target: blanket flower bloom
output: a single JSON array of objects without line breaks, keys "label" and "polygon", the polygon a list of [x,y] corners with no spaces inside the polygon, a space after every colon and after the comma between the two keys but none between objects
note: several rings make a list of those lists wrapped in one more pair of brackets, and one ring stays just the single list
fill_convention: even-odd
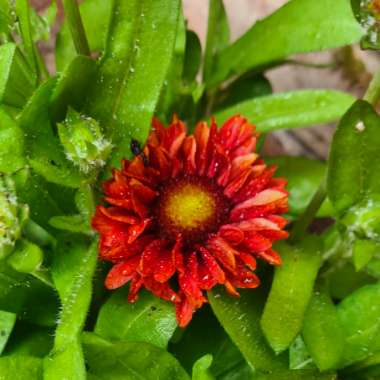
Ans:
[{"label": "blanket flower bloom", "polygon": [[285,179],[273,178],[275,167],[267,167],[254,151],[257,138],[254,126],[241,116],[234,116],[225,122],[219,130],[213,120],[210,127],[204,122],[198,124],[193,135],[187,135],[184,123],[174,117],[169,127],[165,128],[157,119],[153,119],[153,129],[141,154],[137,154],[132,160],[123,160],[121,170],[114,169],[112,178],[104,183],[104,200],[109,206],[99,205],[92,222],[93,226],[100,234],[100,259],[111,262],[113,266],[107,276],[105,284],[108,289],[114,289],[130,283],[128,300],[132,302],[136,301],[139,290],[144,287],[157,296],[175,303],[178,323],[182,327],[188,325],[194,311],[202,306],[207,300],[205,292],[218,284],[223,284],[230,295],[239,296],[237,288],[255,288],[260,284],[255,272],[257,258],[278,266],[282,259],[272,248],[272,243],[289,235],[284,229],[287,222],[280,214],[287,211],[288,192],[284,189],[286,183]]}]

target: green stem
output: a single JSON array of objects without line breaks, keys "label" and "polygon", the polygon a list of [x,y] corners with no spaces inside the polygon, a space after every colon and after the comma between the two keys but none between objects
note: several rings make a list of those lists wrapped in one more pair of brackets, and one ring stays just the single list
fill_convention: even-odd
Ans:
[{"label": "green stem", "polygon": [[373,77],[365,94],[363,98],[365,100],[370,103],[374,106],[377,104],[380,98],[380,70],[378,70]]},{"label": "green stem", "polygon": [[54,246],[56,242],[53,236],[50,234],[42,227],[35,222],[33,220],[29,219],[23,228],[23,234],[31,241],[41,246],[50,246],[48,245]]},{"label": "green stem", "polygon": [[72,36],[75,47],[78,54],[89,56],[90,54],[90,50],[89,46],[80,14],[78,5],[77,0],[63,0],[64,9]]},{"label": "green stem", "polygon": [[301,239],[305,234],[310,224],[313,220],[316,214],[321,206],[327,195],[326,182],[326,178],[324,177],[319,186],[312,199],[308,205],[306,209],[299,219],[295,222],[294,226],[291,232],[291,239],[290,237],[291,242],[295,242]]}]

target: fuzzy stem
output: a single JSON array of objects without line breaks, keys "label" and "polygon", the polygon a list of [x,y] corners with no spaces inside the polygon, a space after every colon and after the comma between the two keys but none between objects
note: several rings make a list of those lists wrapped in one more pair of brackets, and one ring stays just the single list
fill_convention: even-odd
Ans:
[{"label": "fuzzy stem", "polygon": [[365,94],[363,98],[365,100],[370,103],[374,106],[377,104],[380,98],[380,70],[378,70],[373,77]]},{"label": "fuzzy stem", "polygon": [[77,53],[83,55],[90,56],[90,50],[87,38],[85,32],[78,5],[76,0],[63,0],[63,4],[65,13],[68,21],[69,26],[73,40]]},{"label": "fuzzy stem", "polygon": [[321,206],[327,195],[326,182],[326,177],[324,177],[319,186],[313,197],[309,203],[305,211],[295,223],[291,232],[291,239],[290,237],[291,242],[295,242],[301,239],[305,234],[310,224],[313,220],[316,214]]}]

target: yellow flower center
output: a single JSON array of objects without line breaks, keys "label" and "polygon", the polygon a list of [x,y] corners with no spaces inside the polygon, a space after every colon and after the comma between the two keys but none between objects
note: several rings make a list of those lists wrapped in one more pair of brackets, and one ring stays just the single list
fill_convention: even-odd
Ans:
[{"label": "yellow flower center", "polygon": [[193,184],[186,184],[183,186],[178,188],[169,195],[164,206],[166,210],[167,217],[173,225],[186,229],[192,229],[199,228],[204,223],[214,216],[216,204],[215,201],[211,194],[204,190],[200,187]]},{"label": "yellow flower center", "polygon": [[169,240],[175,240],[180,235],[184,244],[190,246],[195,243],[204,241],[210,233],[215,233],[228,217],[230,209],[230,204],[227,198],[223,194],[222,189],[215,185],[211,179],[193,176],[185,176],[167,181],[161,188],[155,211],[157,227],[161,234]]}]

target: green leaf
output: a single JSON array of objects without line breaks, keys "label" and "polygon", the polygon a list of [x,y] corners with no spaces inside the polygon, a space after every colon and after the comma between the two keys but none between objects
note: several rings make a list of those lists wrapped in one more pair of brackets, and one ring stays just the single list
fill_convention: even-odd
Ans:
[{"label": "green leaf", "polygon": [[[40,326],[51,326],[55,324],[58,307],[55,293],[52,288],[48,287],[40,281],[24,274],[17,272],[13,269],[4,261],[0,261],[0,309],[6,311],[18,314],[18,318]],[[43,298],[43,303],[40,302]]]},{"label": "green leaf", "polygon": [[0,34],[3,34],[8,37],[9,33],[10,26],[12,22],[11,11],[11,3],[7,0],[0,0]]},{"label": "green leaf", "polygon": [[361,287],[375,282],[377,280],[373,277],[372,277],[363,271],[357,272],[351,262],[346,262],[342,261],[338,265],[331,267],[326,277],[328,284],[330,293],[333,298],[338,299],[342,299],[346,297],[357,289]]},{"label": "green leaf", "polygon": [[263,75],[259,74],[253,75],[245,75],[232,82],[228,87],[220,91],[216,94],[217,98],[214,100],[215,104],[214,108],[218,111],[218,110],[222,110],[225,108],[231,107],[241,102],[261,96],[271,95],[272,91],[272,87],[268,79]]},{"label": "green leaf", "polygon": [[368,274],[378,279],[380,279],[380,258],[378,254],[377,255],[377,256],[372,259],[367,265],[365,269]]},{"label": "green leaf", "polygon": [[[102,59],[96,83],[91,90],[92,95],[89,100],[87,108],[89,115],[100,121],[111,136],[115,147],[112,162],[113,166],[119,165],[119,160],[128,154],[131,136],[144,142],[150,129],[150,124],[173,53],[180,6],[179,0],[158,0],[153,2],[148,0],[138,0],[128,1],[114,0],[113,5],[113,12],[104,55]],[[160,64],[157,63],[158,56]]]},{"label": "green leaf", "polygon": [[378,337],[380,333],[380,305],[378,301],[380,296],[380,283],[365,286],[357,290],[342,301],[338,306],[338,316],[345,333],[345,343],[343,357],[341,363],[341,367],[357,362],[366,358],[380,350],[380,341]]},{"label": "green leaf", "polygon": [[203,79],[206,83],[213,73],[215,65],[215,59],[219,52],[228,45],[230,36],[229,25],[225,9],[223,4],[223,0],[210,0],[209,2],[208,25],[203,67]]},{"label": "green leaf", "polygon": [[345,342],[344,339],[344,333],[339,321],[337,311],[335,306],[327,294],[323,293],[315,292],[306,311],[302,333],[306,345],[310,354],[318,368],[322,372],[327,370],[336,369],[342,356]]},{"label": "green leaf", "polygon": [[52,92],[51,101],[50,112],[52,120],[56,122],[61,121],[65,118],[68,106],[80,111],[85,101],[88,89],[88,88],[96,73],[97,66],[95,61],[85,56],[76,56],[65,69],[58,78],[56,86]]},{"label": "green leaf", "polygon": [[[289,213],[292,215],[301,215],[311,200],[316,189],[321,182],[326,170],[326,166],[323,162],[302,157],[293,157],[286,156],[282,157],[268,158],[265,161],[269,164],[273,164],[277,166],[276,176],[286,178],[288,182],[286,188],[289,192]],[[334,211],[330,203],[327,199],[320,209],[317,215],[321,217],[332,215]]]},{"label": "green leaf", "polygon": [[[206,305],[195,314],[189,326],[184,330],[180,330],[182,333],[179,341],[172,342],[170,349],[189,373],[192,370],[193,364],[200,358],[210,353],[213,357],[211,368],[212,374],[218,379],[229,379],[233,376],[240,380],[251,379],[252,375],[252,371],[238,349],[233,343],[221,326],[209,306]],[[240,378],[235,374],[242,374]]]},{"label": "green leaf", "polygon": [[24,147],[24,137],[22,131],[10,115],[2,108],[0,108],[0,141],[2,142],[0,145],[0,171],[7,174],[10,174],[20,169],[25,166]]},{"label": "green leaf", "polygon": [[[104,49],[106,41],[108,24],[109,24],[110,20],[113,1],[95,0],[85,0],[80,3],[80,13],[90,48],[91,52],[100,52]],[[56,45],[56,64],[58,72],[62,71],[77,55],[74,46],[67,21],[65,19],[57,36]]]},{"label": "green leaf", "polygon": [[305,127],[317,124],[325,123],[334,121],[340,118],[352,104],[354,99],[351,95],[337,91],[327,90],[302,90],[285,93],[281,93],[267,96],[263,96],[235,104],[234,106],[218,112],[214,115],[218,124],[220,124],[228,118],[234,115],[239,114],[247,118],[256,125],[259,132],[265,133],[279,129]]},{"label": "green leaf", "polygon": [[86,380],[85,365],[80,342],[80,334],[84,325],[90,303],[92,291],[92,278],[95,270],[97,257],[97,241],[93,242],[90,247],[79,241],[70,241],[62,241],[58,251],[54,258],[52,269],[53,278],[61,300],[62,306],[62,310],[59,317],[59,323],[55,333],[54,347],[50,355],[46,359],[44,363],[45,373],[45,380],[52,380],[66,378],[74,380]]},{"label": "green leaf", "polygon": [[218,288],[209,292],[209,301],[212,308],[219,321],[244,356],[248,363],[256,370],[271,371],[275,369],[288,367],[284,357],[277,357],[267,344],[260,328],[260,318],[264,302],[264,298],[260,290],[256,290],[240,291],[241,295],[238,299],[225,294],[222,289]]},{"label": "green leaf", "polygon": [[307,369],[312,368],[316,368],[316,367],[308,351],[304,341],[301,335],[298,335],[289,348],[289,368],[292,370]]},{"label": "green leaf", "polygon": [[24,239],[18,241],[14,250],[10,256],[7,261],[10,266],[17,271],[23,273],[33,273],[39,269],[43,261],[44,255],[41,249],[37,245],[30,242]]},{"label": "green leaf", "polygon": [[199,71],[201,63],[202,57],[202,53],[201,44],[197,34],[194,31],[188,30],[186,32],[186,43],[184,60],[183,69],[183,77],[186,82],[190,82],[194,81]]},{"label": "green leaf", "polygon": [[42,358],[46,356],[49,353],[53,346],[54,332],[51,328],[40,327],[26,323],[22,323],[18,322],[12,333],[12,338],[7,345],[6,351],[6,355],[31,356]]},{"label": "green leaf", "polygon": [[92,232],[85,218],[81,215],[63,215],[61,216],[54,216],[49,220],[49,224],[53,227],[60,230],[69,231],[74,233],[78,233],[91,234]]},{"label": "green leaf", "polygon": [[11,356],[0,357],[0,369],[1,379],[8,380],[43,380],[42,361],[40,358],[36,358],[31,356],[15,355],[9,355]]},{"label": "green leaf", "polygon": [[356,271],[360,270],[366,266],[371,260],[375,253],[380,252],[380,246],[376,241],[368,240],[356,239],[353,246],[353,261]]},{"label": "green leaf", "polygon": [[34,73],[36,73],[39,77],[39,67],[36,47],[34,43],[33,36],[31,21],[31,12],[28,0],[15,0],[15,10],[17,17],[21,33],[22,41],[23,42],[22,47],[24,51],[27,60]]},{"label": "green leaf", "polygon": [[65,186],[72,187],[78,187],[84,180],[76,168],[75,168],[68,162],[58,139],[54,134],[49,117],[49,103],[51,95],[56,84],[56,79],[51,78],[39,87],[21,113],[19,121],[20,126],[26,135],[25,146],[29,157],[29,162],[34,171],[51,182]]},{"label": "green leaf", "polygon": [[276,268],[272,285],[264,310],[261,320],[261,326],[266,337],[270,345],[276,353],[280,353],[289,347],[301,330],[306,309],[312,294],[314,282],[320,266],[321,260],[321,240],[315,237],[309,236],[296,245],[290,245],[285,243],[276,245],[283,261],[282,265]]},{"label": "green leaf", "polygon": [[30,211],[30,217],[41,226],[49,231],[48,221],[53,215],[62,214],[63,212],[61,203],[59,206],[49,193],[46,181],[41,177],[32,172],[28,167],[15,173],[14,177],[16,184],[19,201],[29,205]]},{"label": "green leaf", "polygon": [[375,170],[380,144],[380,134],[378,133],[380,124],[380,119],[369,103],[359,99],[349,110],[342,119],[334,135],[331,147],[328,170],[328,179],[327,183],[328,195],[336,210],[341,214],[362,201],[366,203],[375,196],[380,195],[380,178]]},{"label": "green leaf", "polygon": [[184,369],[180,366],[176,359],[167,352],[148,343],[120,342],[111,343],[91,333],[84,333],[82,337],[86,359],[89,367],[89,373],[95,376],[100,380],[170,380],[190,380]]},{"label": "green leaf", "polygon": [[211,79],[210,85],[216,85],[232,75],[240,74],[249,70],[256,69],[269,64],[280,61],[293,54],[304,53],[338,47],[358,42],[363,34],[361,27],[354,18],[349,0],[321,0],[317,2],[312,0],[294,0],[287,3],[273,14],[253,25],[249,31],[220,53],[214,73]]},{"label": "green leaf", "polygon": [[212,363],[213,360],[212,355],[207,355],[203,356],[195,362],[192,371],[192,380],[215,380],[215,378],[210,371],[210,367]]},{"label": "green leaf", "polygon": [[36,78],[27,62],[25,60],[17,47],[14,43],[8,43],[0,46],[0,65],[1,69],[0,74],[0,103],[17,108],[21,108],[32,94],[36,85]]},{"label": "green leaf", "polygon": [[127,289],[120,289],[112,295],[108,301],[104,303],[100,310],[94,333],[96,333],[106,339],[114,340],[137,341],[146,342],[165,349],[177,326],[174,309],[172,304],[166,301],[162,300],[147,292],[140,293],[137,303],[129,303],[127,299]]},{"label": "green leaf", "polygon": [[284,371],[278,370],[274,371],[267,375],[265,374],[258,374],[253,380],[337,380],[336,374],[332,373],[328,373],[322,374],[319,371],[310,369],[305,369],[303,370],[296,370]]},{"label": "green leaf", "polygon": [[0,310],[0,355],[2,354],[14,327],[16,320],[16,314]]},{"label": "green leaf", "polygon": [[169,68],[168,68],[164,82],[161,91],[159,102],[157,106],[156,114],[162,121],[170,122],[172,117],[173,113],[178,113],[182,115],[181,109],[184,105],[183,93],[185,92],[185,84],[183,79],[185,52],[188,41],[187,42],[188,35],[186,28],[185,20],[182,12],[180,12],[180,16],[178,18],[178,22],[174,48]]}]

